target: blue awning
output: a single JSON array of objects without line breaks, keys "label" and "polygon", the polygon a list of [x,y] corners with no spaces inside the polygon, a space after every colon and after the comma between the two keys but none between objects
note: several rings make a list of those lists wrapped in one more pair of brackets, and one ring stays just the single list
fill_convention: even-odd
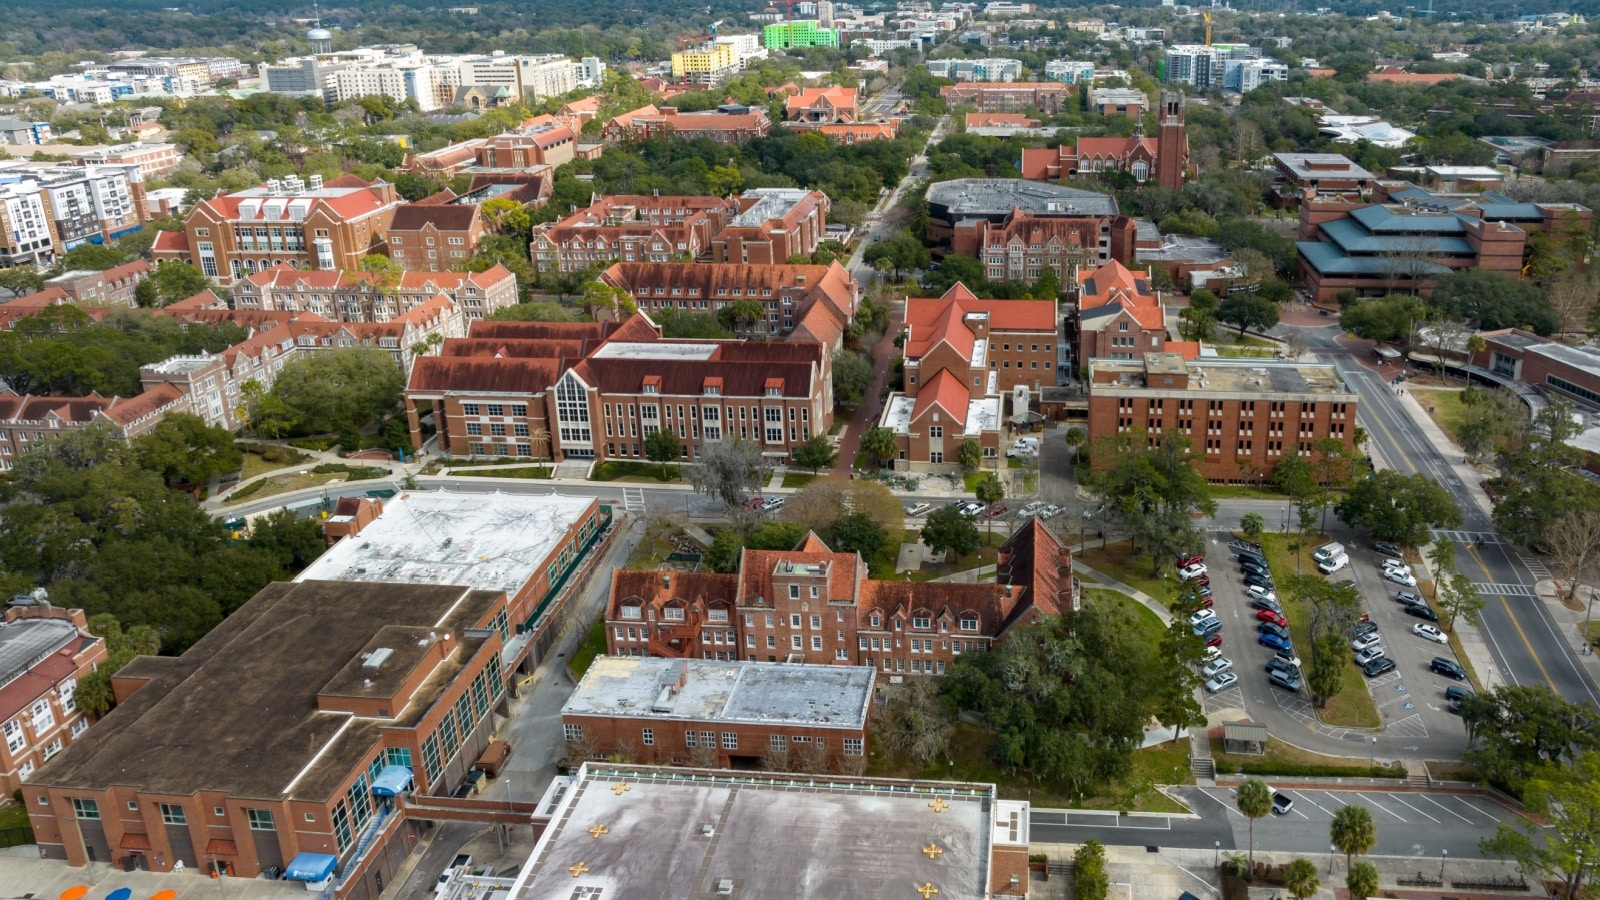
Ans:
[{"label": "blue awning", "polygon": [[337,863],[337,857],[328,854],[301,852],[287,866],[283,876],[287,880],[295,880],[307,882],[318,882],[326,880],[332,875]]},{"label": "blue awning", "polygon": [[387,765],[373,781],[371,787],[371,792],[374,796],[387,797],[397,796],[409,788],[412,783],[413,776],[410,768],[398,765]]},{"label": "blue awning", "polygon": [[95,244],[104,244],[106,239],[101,235],[94,235],[89,238],[89,242]]},{"label": "blue awning", "polygon": [[143,226],[142,224],[112,232],[110,236],[112,239],[118,238],[131,233],[137,232],[142,230]]}]

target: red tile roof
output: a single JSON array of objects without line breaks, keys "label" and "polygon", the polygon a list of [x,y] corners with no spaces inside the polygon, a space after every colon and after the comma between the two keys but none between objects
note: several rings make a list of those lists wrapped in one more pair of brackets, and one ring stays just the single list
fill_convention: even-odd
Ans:
[{"label": "red tile roof", "polygon": [[1165,331],[1165,313],[1159,297],[1151,288],[1143,273],[1134,273],[1117,260],[1113,260],[1090,272],[1080,272],[1080,324],[1087,329],[1091,327],[1090,320],[1101,314],[1110,314],[1120,309],[1132,316],[1143,329]]},{"label": "red tile roof", "polygon": [[951,370],[942,368],[918,390],[911,420],[914,424],[936,407],[941,409],[955,421],[965,427],[969,402],[969,389]]}]

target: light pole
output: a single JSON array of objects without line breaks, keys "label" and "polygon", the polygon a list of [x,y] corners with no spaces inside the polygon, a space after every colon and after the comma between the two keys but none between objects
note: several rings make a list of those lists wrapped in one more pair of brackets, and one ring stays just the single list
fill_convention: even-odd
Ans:
[{"label": "light pole", "polygon": [[1448,857],[1448,848],[1441,850],[1441,863],[1439,879],[1442,886],[1444,879],[1445,864]]},{"label": "light pole", "polygon": [[1581,651],[1585,656],[1592,653],[1590,638],[1590,629],[1595,599],[1595,590],[1591,588],[1589,600],[1586,610],[1586,614],[1582,631],[1580,635],[1581,643]]},{"label": "light pole", "polygon": [[1373,737],[1371,740],[1371,754],[1369,762],[1369,765],[1375,767],[1375,753],[1377,741],[1377,737]]},{"label": "light pole", "polygon": [[1220,861],[1220,841],[1214,841],[1214,862],[1213,869],[1218,868]]},{"label": "light pole", "polygon": [[1337,849],[1335,845],[1330,844],[1329,853],[1330,853],[1328,871],[1330,877],[1333,871],[1335,855]]}]

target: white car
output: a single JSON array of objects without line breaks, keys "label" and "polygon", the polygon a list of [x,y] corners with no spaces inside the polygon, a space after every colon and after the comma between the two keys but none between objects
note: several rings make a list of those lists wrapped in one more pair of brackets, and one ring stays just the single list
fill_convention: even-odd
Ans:
[{"label": "white car", "polygon": [[1053,504],[1048,504],[1037,514],[1039,518],[1045,519],[1049,519],[1061,513],[1062,509],[1058,506]]},{"label": "white car", "polygon": [[1192,626],[1197,626],[1209,621],[1217,619],[1217,615],[1211,608],[1202,608],[1191,615],[1189,622]]},{"label": "white car", "polygon": [[1207,567],[1202,563],[1195,563],[1195,564],[1179,569],[1178,573],[1180,580],[1187,581],[1193,580],[1207,573]]},{"label": "white car", "polygon": [[1247,597],[1251,599],[1259,599],[1277,603],[1278,599],[1275,593],[1271,590],[1258,585],[1251,585],[1246,588],[1247,592]]},{"label": "white car", "polygon": [[906,515],[911,517],[920,516],[931,510],[932,505],[923,501],[922,503],[917,503],[907,508]]},{"label": "white car", "polygon": [[1202,661],[1209,663],[1220,658],[1222,653],[1220,646],[1207,646],[1202,657]]},{"label": "white car", "polygon": [[1386,568],[1383,573],[1384,578],[1393,582],[1410,587],[1416,587],[1417,583],[1416,579],[1409,568]]},{"label": "white car", "polygon": [[1202,670],[1203,676],[1208,679],[1214,678],[1224,673],[1231,671],[1234,667],[1232,660],[1224,657],[1225,658],[1219,658],[1206,665]]},{"label": "white car", "polygon": [[1211,693],[1216,693],[1231,687],[1235,685],[1238,681],[1238,675],[1231,671],[1222,673],[1208,681],[1205,686],[1206,690]]},{"label": "white car", "polygon": [[1375,631],[1352,640],[1350,647],[1353,651],[1360,652],[1376,646],[1382,641],[1380,637]]},{"label": "white car", "polygon": [[1034,501],[1025,505],[1019,512],[1019,517],[1026,517],[1036,515],[1046,506],[1042,501]]},{"label": "white car", "polygon": [[1416,635],[1430,641],[1441,644],[1448,644],[1448,637],[1437,627],[1431,624],[1419,623],[1412,626],[1412,632]]}]

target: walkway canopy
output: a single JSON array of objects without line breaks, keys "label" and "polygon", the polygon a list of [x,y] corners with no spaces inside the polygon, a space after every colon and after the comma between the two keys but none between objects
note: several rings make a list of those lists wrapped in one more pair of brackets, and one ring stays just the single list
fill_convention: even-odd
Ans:
[{"label": "walkway canopy", "polygon": [[410,768],[398,765],[387,765],[372,782],[371,792],[374,796],[385,797],[394,797],[411,788],[413,776]]},{"label": "walkway canopy", "polygon": [[283,875],[284,880],[294,880],[306,882],[320,882],[330,878],[337,864],[337,857],[328,854],[301,852],[288,865]]}]

